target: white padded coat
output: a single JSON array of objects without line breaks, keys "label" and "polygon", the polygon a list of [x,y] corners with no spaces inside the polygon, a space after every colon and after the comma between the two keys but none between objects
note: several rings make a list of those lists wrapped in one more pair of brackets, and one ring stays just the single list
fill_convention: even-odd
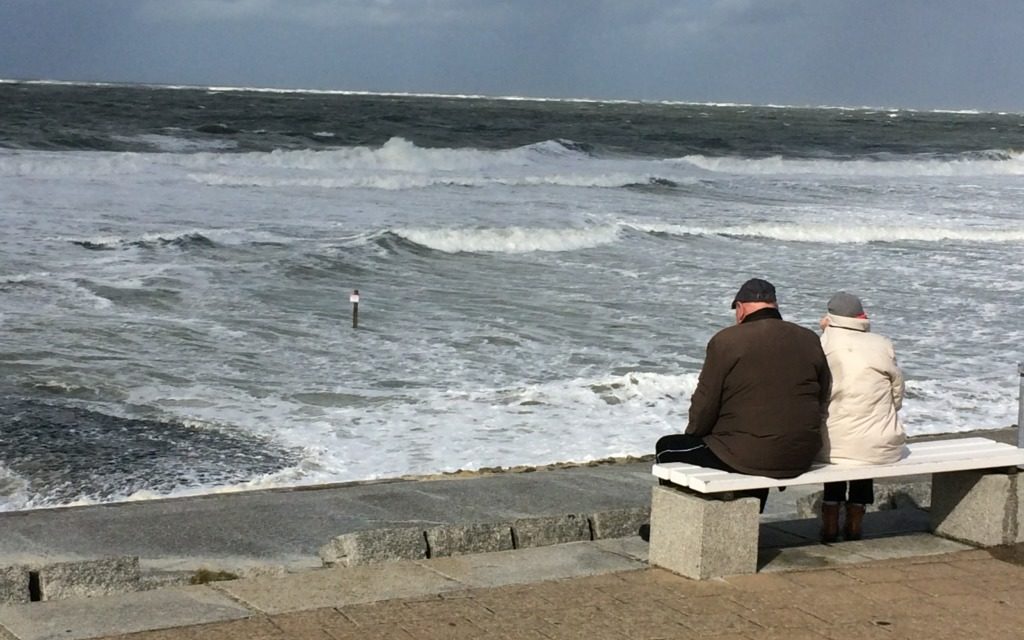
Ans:
[{"label": "white padded coat", "polygon": [[832,388],[827,420],[822,431],[823,447],[817,458],[821,461],[843,464],[869,463],[880,464],[895,462],[903,455],[906,436],[898,415],[905,389],[903,374],[897,364],[892,342],[886,338],[869,332],[870,324],[868,320],[828,314],[829,326],[824,330],[821,341],[832,375]]}]

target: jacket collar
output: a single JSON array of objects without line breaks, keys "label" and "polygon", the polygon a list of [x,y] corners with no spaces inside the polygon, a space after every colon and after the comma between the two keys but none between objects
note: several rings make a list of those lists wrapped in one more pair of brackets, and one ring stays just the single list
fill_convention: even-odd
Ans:
[{"label": "jacket collar", "polygon": [[745,317],[741,323],[742,324],[755,321],[767,319],[777,319],[781,320],[782,318],[781,314],[777,308],[767,307],[749,314]]},{"label": "jacket collar", "polygon": [[865,332],[870,331],[870,321],[867,319],[840,316],[829,313],[827,316],[829,320],[829,327]]}]

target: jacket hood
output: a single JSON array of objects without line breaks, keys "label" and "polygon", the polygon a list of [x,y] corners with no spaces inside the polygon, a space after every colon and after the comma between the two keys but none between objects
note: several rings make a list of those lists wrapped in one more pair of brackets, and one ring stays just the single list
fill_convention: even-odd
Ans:
[{"label": "jacket hood", "polygon": [[829,326],[844,329],[866,332],[870,332],[870,320],[836,315],[830,313],[827,316],[829,320]]}]

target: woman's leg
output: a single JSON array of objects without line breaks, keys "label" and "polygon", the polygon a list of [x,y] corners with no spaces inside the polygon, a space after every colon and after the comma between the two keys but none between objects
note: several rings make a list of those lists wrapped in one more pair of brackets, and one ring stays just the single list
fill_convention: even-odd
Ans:
[{"label": "woman's leg", "polygon": [[873,479],[851,481],[849,484],[849,493],[848,502],[864,505],[873,504],[874,500],[873,487]]},{"label": "woman's leg", "polygon": [[821,508],[822,524],[820,533],[821,541],[825,543],[837,542],[839,532],[839,518],[840,504],[846,500],[847,482],[833,482],[824,484],[824,494]]},{"label": "woman's leg", "polygon": [[844,481],[832,482],[824,484],[823,502],[830,503],[842,503],[847,501],[847,487],[848,483]]},{"label": "woman's leg", "polygon": [[873,486],[873,479],[850,481],[849,499],[846,506],[846,514],[844,530],[844,536],[846,540],[860,540],[862,536],[862,525],[866,504],[874,503]]}]

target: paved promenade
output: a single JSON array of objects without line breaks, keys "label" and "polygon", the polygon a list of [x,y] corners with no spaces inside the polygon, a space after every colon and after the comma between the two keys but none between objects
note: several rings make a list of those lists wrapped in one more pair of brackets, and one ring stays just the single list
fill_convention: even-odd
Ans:
[{"label": "paved promenade", "polygon": [[[386,482],[127,504],[0,514],[0,565],[137,554],[145,571],[172,576],[201,569],[255,568],[240,579],[189,586],[149,582],[150,589],[110,595],[0,605],[0,640],[81,640],[100,638],[143,640],[500,638],[535,640],[624,638],[814,639],[1024,638],[1024,548],[980,550],[927,534],[927,513],[912,507],[867,514],[864,541],[817,544],[817,521],[798,517],[795,505],[815,487],[773,492],[761,524],[758,575],[695,582],[647,565],[647,545],[637,537],[599,539],[503,551],[324,569],[316,550],[334,535],[382,527],[498,521],[519,517],[580,513],[648,505],[653,480],[647,462],[440,480]],[[1009,432],[984,433],[1008,439]]]},{"label": "paved promenade", "polygon": [[703,582],[692,581],[659,569],[639,568],[560,580],[446,591],[372,603],[340,603],[355,586],[338,583],[337,604],[311,600],[308,610],[275,612],[275,604],[286,601],[298,605],[305,593],[293,591],[295,585],[283,581],[276,596],[253,584],[226,591],[243,603],[248,595],[271,611],[233,620],[166,630],[111,636],[124,640],[409,640],[416,639],[603,640],[685,639],[750,640],[817,640],[908,639],[933,640],[1019,638],[1024,632],[1024,569],[1011,561],[1015,550],[1000,550],[1003,560],[979,549],[938,555],[874,561],[817,570],[768,573]]},{"label": "paved promenade", "polygon": [[445,639],[455,638],[551,640],[572,639],[719,638],[723,640],[884,638],[893,639],[1014,638],[1024,629],[1024,549],[979,550],[920,531],[924,519],[916,508],[868,514],[864,524],[870,539],[826,545],[812,542],[815,520],[763,522],[758,574],[699,583],[647,565],[647,544],[635,537],[587,541],[506,551],[347,567],[310,569],[192,586],[176,586],[123,594],[0,606],[0,638],[19,640],[81,640],[104,637],[125,640]]}]

